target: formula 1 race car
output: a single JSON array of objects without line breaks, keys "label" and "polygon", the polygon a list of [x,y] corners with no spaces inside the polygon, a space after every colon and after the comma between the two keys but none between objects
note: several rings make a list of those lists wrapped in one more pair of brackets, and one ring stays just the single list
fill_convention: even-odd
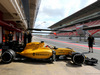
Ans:
[{"label": "formula 1 race car", "polygon": [[45,43],[43,41],[39,42],[33,42],[29,43],[25,46],[21,45],[16,42],[12,41],[14,42],[9,42],[4,44],[2,47],[2,52],[1,59],[3,63],[9,63],[11,62],[17,58],[25,57],[26,58],[38,59],[49,60],[51,62],[52,62],[57,59],[59,59],[59,56],[64,55],[67,57],[70,57],[73,63],[79,65],[83,64],[85,62],[85,58],[86,58],[84,54],[77,52],[76,53],[73,49],[69,48],[59,48],[48,46],[50,45],[44,46]]}]

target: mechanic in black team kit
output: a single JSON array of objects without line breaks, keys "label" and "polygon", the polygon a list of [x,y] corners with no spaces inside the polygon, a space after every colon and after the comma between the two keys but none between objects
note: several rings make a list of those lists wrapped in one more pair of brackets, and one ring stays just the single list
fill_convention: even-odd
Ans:
[{"label": "mechanic in black team kit", "polygon": [[93,54],[93,49],[94,37],[91,35],[89,35],[88,40],[89,51],[90,53],[91,49]]}]

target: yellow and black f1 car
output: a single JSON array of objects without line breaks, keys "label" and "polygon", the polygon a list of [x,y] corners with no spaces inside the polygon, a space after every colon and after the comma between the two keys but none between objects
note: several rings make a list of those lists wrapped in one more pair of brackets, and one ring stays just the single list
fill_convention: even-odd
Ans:
[{"label": "yellow and black f1 car", "polygon": [[59,56],[64,55],[67,57],[70,57],[73,63],[79,65],[83,64],[85,62],[85,58],[84,54],[76,52],[72,49],[70,48],[61,48],[51,47],[48,45],[49,46],[44,46],[45,43],[42,41],[40,42],[33,42],[29,43],[25,46],[19,45],[19,44],[15,42],[11,42],[5,43],[2,47],[2,52],[1,59],[3,63],[9,63],[13,61],[14,59],[19,57],[20,58],[22,57],[20,56],[27,58],[37,59],[50,60],[48,61],[52,62],[56,59],[59,59]]}]

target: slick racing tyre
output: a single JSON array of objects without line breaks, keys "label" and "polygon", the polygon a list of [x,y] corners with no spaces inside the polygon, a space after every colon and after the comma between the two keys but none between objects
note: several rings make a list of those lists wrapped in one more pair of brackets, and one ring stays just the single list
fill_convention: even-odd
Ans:
[{"label": "slick racing tyre", "polygon": [[1,56],[1,60],[2,62],[7,64],[12,62],[15,57],[15,52],[12,50],[10,49],[4,52],[3,53]]},{"label": "slick racing tyre", "polygon": [[79,53],[73,53],[72,56],[72,62],[77,65],[79,65],[83,64],[85,60],[85,56],[83,54]]}]

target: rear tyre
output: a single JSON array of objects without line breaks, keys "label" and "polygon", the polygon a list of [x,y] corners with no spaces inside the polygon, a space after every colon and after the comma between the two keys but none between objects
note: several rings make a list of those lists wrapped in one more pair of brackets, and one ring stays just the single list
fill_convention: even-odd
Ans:
[{"label": "rear tyre", "polygon": [[1,60],[2,62],[7,64],[12,62],[15,57],[15,52],[14,51],[10,49],[10,50],[5,51],[1,56]]}]

